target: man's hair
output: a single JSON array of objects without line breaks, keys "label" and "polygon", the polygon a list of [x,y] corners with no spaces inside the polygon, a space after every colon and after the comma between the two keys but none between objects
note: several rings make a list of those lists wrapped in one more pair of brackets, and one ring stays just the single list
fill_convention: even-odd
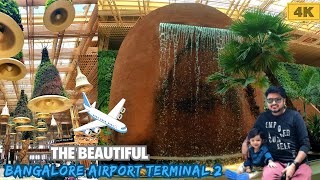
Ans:
[{"label": "man's hair", "polygon": [[264,139],[264,133],[263,135],[262,131],[259,131],[257,128],[253,128],[253,130],[252,128],[248,134],[248,138],[250,141],[250,139],[255,137],[255,136],[259,135],[262,140]]},{"label": "man's hair", "polygon": [[285,89],[280,86],[279,87],[275,86],[270,86],[272,87],[269,87],[265,93],[265,97],[269,96],[267,95],[271,93],[276,93],[280,94],[282,98],[287,98],[287,96],[285,90]]}]

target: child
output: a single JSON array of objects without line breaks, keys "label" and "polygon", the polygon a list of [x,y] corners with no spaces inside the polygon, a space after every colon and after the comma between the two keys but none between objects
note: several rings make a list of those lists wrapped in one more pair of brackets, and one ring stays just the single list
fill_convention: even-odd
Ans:
[{"label": "child", "polygon": [[[251,146],[249,149],[249,155],[248,159],[244,162],[244,164],[239,167],[237,171],[239,175],[235,172],[228,170],[226,170],[225,175],[228,179],[237,179],[235,180],[249,179],[249,175],[246,173],[251,173],[252,171],[252,166],[263,167],[264,165],[268,165],[270,167],[276,167],[276,165],[273,161],[273,159],[271,155],[266,146],[262,144],[263,142],[263,136],[262,132],[255,128],[254,128],[249,132],[248,137]],[[245,174],[240,174],[243,173]]]}]

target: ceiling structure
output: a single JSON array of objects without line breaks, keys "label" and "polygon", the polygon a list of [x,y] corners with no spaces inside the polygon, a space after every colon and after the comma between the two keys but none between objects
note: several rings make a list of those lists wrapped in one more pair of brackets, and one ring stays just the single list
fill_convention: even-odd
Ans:
[{"label": "ceiling structure", "polygon": [[[78,109],[82,109],[82,96],[73,89],[75,89],[76,65],[79,64],[82,73],[87,76],[88,80],[94,87],[88,94],[90,102],[96,101],[98,92],[97,89],[98,84],[97,79],[97,75],[98,69],[97,65],[98,37],[98,11],[97,0],[73,0],[73,5],[75,9],[75,17],[73,23],[65,30],[61,32],[51,32],[44,27],[43,19],[45,8],[45,0],[16,0],[18,4],[22,19],[22,24],[24,28],[24,47],[23,45],[24,62],[27,69],[27,74],[23,79],[16,81],[12,81],[0,80],[0,105],[1,109],[8,101],[9,112],[14,111],[20,94],[20,90],[24,89],[30,101],[34,80],[37,68],[41,61],[41,52],[44,47],[47,47],[51,61],[58,69],[63,85],[73,104]],[[62,124],[68,124],[63,126],[64,131],[73,127],[71,125],[70,111],[69,110],[59,113],[54,113],[55,119]],[[5,130],[6,120],[2,119],[0,129],[2,135]],[[89,120],[89,116],[80,116],[83,123]]]},{"label": "ceiling structure", "polygon": [[306,1],[300,0],[98,0],[99,10],[99,49],[117,49],[120,47],[121,43],[128,32],[135,24],[138,21],[152,11],[158,8],[174,3],[199,3],[211,6],[216,8],[227,15],[234,20],[240,19],[245,10],[253,8],[258,8],[275,15],[279,14],[283,15],[284,21],[295,29],[292,33],[294,38],[290,43],[290,49],[295,55],[296,63],[306,64],[314,66],[320,66],[320,23],[315,21],[310,21],[306,22],[300,21],[287,21],[286,19],[287,3],[292,2],[317,2],[319,1],[307,0]]}]

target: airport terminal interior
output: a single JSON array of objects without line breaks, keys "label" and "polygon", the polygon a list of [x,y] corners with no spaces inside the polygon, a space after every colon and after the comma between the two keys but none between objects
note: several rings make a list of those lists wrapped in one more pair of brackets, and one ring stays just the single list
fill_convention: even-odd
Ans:
[{"label": "airport terminal interior", "polygon": [[[82,92],[85,92],[90,103],[97,101],[97,108],[101,108],[99,103],[99,86],[102,87],[98,73],[100,68],[98,52],[111,51],[119,52],[119,56],[125,57],[125,53],[119,49],[123,47],[134,46],[136,42],[130,40],[127,36],[131,32],[138,32],[135,36],[131,34],[130,38],[143,37],[148,29],[140,30],[135,26],[147,18],[149,14],[154,16],[159,9],[176,4],[198,4],[211,7],[226,15],[230,22],[222,23],[224,28],[233,21],[241,20],[247,10],[256,9],[275,15],[281,15],[283,22],[293,29],[290,33],[291,38],[288,43],[289,51],[293,53],[294,63],[314,67],[320,67],[320,23],[316,21],[288,21],[287,16],[287,3],[301,1],[283,0],[145,0],[71,0],[60,0],[47,5],[45,0],[7,0],[3,2],[16,2],[21,18],[20,25],[15,18],[17,24],[0,19],[0,59],[0,83],[0,107],[2,111],[0,122],[0,146],[1,158],[0,179],[15,179],[11,177],[3,178],[4,164],[13,164],[17,162],[27,161],[32,164],[42,164],[46,163],[69,164],[74,162],[68,161],[50,161],[49,146],[73,145],[96,146],[105,140],[100,136],[87,136],[86,132],[74,132],[72,130],[95,120],[86,113],[78,113],[84,109]],[[319,104],[312,104],[307,107],[320,116]],[[118,139],[119,144],[133,143],[138,141],[124,141],[122,135]],[[22,56],[12,62],[8,59],[22,52]],[[156,138],[155,142],[160,144],[153,149],[161,148],[164,141]],[[167,156],[173,156],[172,154],[159,152],[155,158],[161,159],[160,155]],[[79,161],[87,167],[92,163],[99,163],[92,161]],[[111,91],[110,102],[115,103],[112,97],[117,97],[116,93]],[[203,19],[198,22],[208,21],[208,27],[212,24],[209,19]],[[11,32],[1,31],[3,26],[9,28]],[[20,116],[22,112],[29,113],[25,119]],[[26,156],[20,157],[19,151],[26,151]],[[185,13],[191,17],[197,10]],[[143,54],[145,49],[141,48],[136,53]],[[135,52],[128,56],[134,59]],[[316,173],[320,176],[320,169],[317,169]],[[320,151],[315,157],[319,159]],[[312,3],[318,1],[302,1]],[[214,97],[209,100],[218,101]],[[185,106],[177,104],[177,108]],[[168,22],[175,22],[171,18]],[[233,153],[238,157],[240,153]],[[24,178],[28,179],[40,179],[38,178]],[[50,62],[45,62],[48,57]],[[15,7],[11,5],[5,8]],[[6,12],[0,9],[0,13]],[[61,24],[61,18],[65,21]],[[203,156],[209,156],[207,152]],[[131,113],[129,108],[127,114]],[[25,147],[27,141],[29,146]],[[63,4],[53,4],[58,2]],[[127,41],[127,45],[122,43]]]}]

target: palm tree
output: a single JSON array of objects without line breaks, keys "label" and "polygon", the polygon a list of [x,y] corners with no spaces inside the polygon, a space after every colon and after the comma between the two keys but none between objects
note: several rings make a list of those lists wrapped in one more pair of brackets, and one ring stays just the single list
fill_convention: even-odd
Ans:
[{"label": "palm tree", "polygon": [[245,77],[245,76],[237,78],[238,77],[232,77],[232,75],[228,75],[218,72],[217,72],[212,75],[208,77],[208,82],[213,82],[217,81],[218,82],[216,86],[217,87],[216,92],[219,94],[224,94],[231,88],[237,87],[241,87],[245,90],[247,102],[249,103],[250,107],[251,114],[256,118],[258,117],[260,113],[259,108],[255,100],[254,87],[255,86],[262,88],[267,86],[268,82],[267,83],[267,79],[262,76],[252,76]]},{"label": "palm tree", "polygon": [[319,81],[320,83],[320,76],[317,70],[313,68],[308,68],[304,67],[299,79],[299,81],[297,84],[299,85],[299,89],[298,94],[299,98],[302,99],[304,107],[304,112],[303,117],[305,120],[307,115],[306,112],[306,105],[309,104],[319,105],[320,103],[320,86]]},{"label": "palm tree", "polygon": [[[278,62],[283,61],[293,62],[293,55],[288,50],[288,42],[290,39],[289,32],[293,30],[288,25],[284,24],[280,16],[276,16],[265,13],[259,10],[254,10],[245,12],[242,19],[236,21],[231,25],[230,29],[242,38],[239,40],[235,39],[230,41],[219,54],[219,63],[225,73],[233,76],[234,77],[239,77],[246,78],[255,74],[261,74],[262,71],[267,77],[272,86],[280,86],[279,80],[275,77],[274,72],[278,67]],[[289,107],[294,108],[290,99],[288,97],[287,104]]]}]

